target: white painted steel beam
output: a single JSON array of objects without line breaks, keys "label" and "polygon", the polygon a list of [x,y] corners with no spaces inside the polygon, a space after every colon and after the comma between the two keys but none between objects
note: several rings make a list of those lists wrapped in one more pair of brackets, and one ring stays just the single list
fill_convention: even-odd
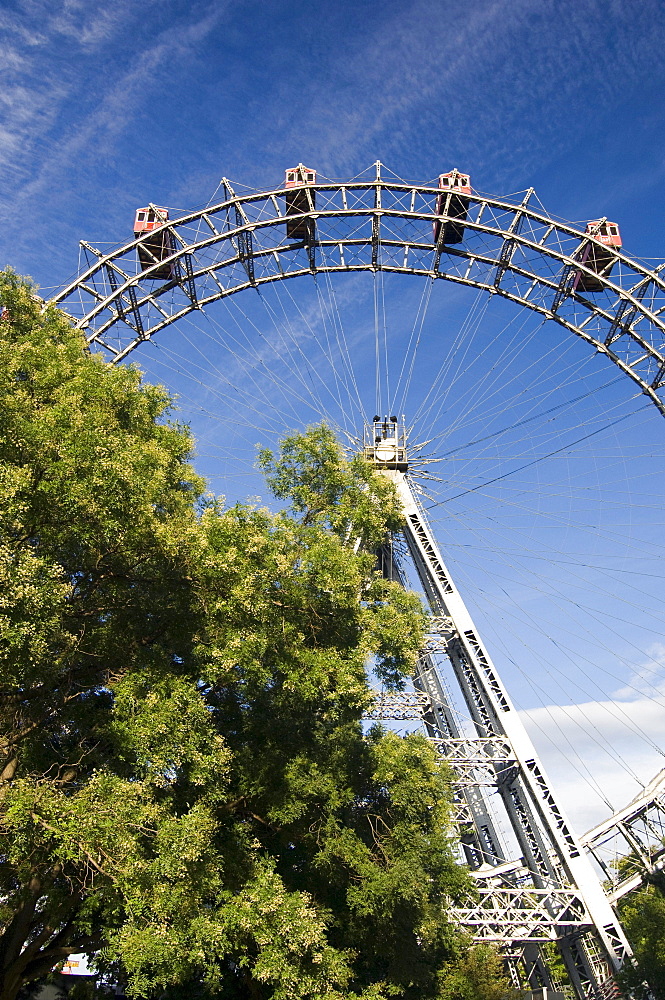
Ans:
[{"label": "white painted steel beam", "polygon": [[[578,998],[601,1000],[610,987],[613,975],[631,955],[623,930],[590,861],[555,796],[530,739],[457,588],[407,477],[406,429],[399,424],[376,437],[375,428],[364,451],[380,473],[394,484],[404,515],[404,536],[407,548],[436,624],[431,624],[426,651],[415,674],[415,688],[427,694],[430,703],[423,716],[429,733],[452,771],[457,804],[465,795],[478,842],[482,842],[482,820],[472,809],[473,795],[479,796],[490,830],[495,825],[480,789],[489,788],[502,803],[522,856],[511,860],[496,849],[490,862],[475,866],[480,898],[454,909],[454,916],[477,940],[496,941],[512,952],[534,947],[539,942],[556,940]],[[462,732],[445,695],[445,684],[435,659],[443,654],[448,658],[476,733]],[[391,579],[405,578],[390,564]],[[428,682],[423,684],[422,663],[427,665]],[[537,963],[540,977],[545,963]]]}]

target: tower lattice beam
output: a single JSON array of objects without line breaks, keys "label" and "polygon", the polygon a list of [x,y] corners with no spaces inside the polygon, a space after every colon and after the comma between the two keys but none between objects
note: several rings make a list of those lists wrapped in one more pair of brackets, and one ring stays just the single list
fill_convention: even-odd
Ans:
[{"label": "tower lattice beam", "polygon": [[[392,697],[394,704],[381,706],[388,712],[400,709],[404,718],[420,713],[429,735],[454,773],[455,812],[465,856],[479,886],[479,899],[455,910],[452,915],[478,940],[498,942],[509,956],[520,956],[530,987],[552,986],[545,963],[538,956],[538,942],[556,941],[579,1000],[605,1000],[616,992],[612,976],[630,956],[630,948],[616,914],[581,843],[576,836],[550,784],[533,745],[449,571],[409,479],[404,422],[393,419],[376,420],[366,433],[364,454],[395,487],[403,508],[405,546],[431,610],[430,630],[414,676],[414,694]],[[387,545],[380,555],[384,574],[406,584],[404,560]],[[516,844],[510,849],[501,845],[490,800],[500,804]],[[472,724],[464,726],[447,693],[447,675],[451,673]]]}]

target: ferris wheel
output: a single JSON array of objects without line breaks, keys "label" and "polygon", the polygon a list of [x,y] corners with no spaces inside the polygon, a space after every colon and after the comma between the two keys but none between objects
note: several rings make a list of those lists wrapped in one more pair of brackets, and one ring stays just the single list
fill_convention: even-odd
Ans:
[{"label": "ferris wheel", "polygon": [[[631,660],[630,649],[657,635],[662,598],[646,581],[660,558],[658,506],[645,487],[659,471],[649,445],[665,412],[665,284],[660,270],[625,255],[617,222],[602,218],[575,225],[551,217],[530,190],[499,200],[474,191],[468,175],[452,169],[426,185],[407,183],[378,164],[352,180],[332,181],[301,164],[286,171],[283,187],[257,193],[222,180],[219,202],[183,214],[151,203],[135,212],[133,240],[111,247],[82,242],[80,272],[54,299],[110,361],[134,360],[177,391],[182,408],[198,424],[204,472],[221,462],[223,491],[244,495],[260,490],[251,475],[255,443],[272,443],[283,433],[324,419],[398,485],[407,518],[405,534],[384,557],[386,571],[421,590],[432,610],[432,629],[412,688],[400,699],[378,699],[376,715],[410,721],[419,718],[457,773],[456,806],[464,858],[478,878],[482,902],[457,914],[478,940],[494,940],[504,947],[517,985],[556,986],[540,953],[543,942],[558,941],[577,997],[608,997],[613,974],[629,951],[615,913],[548,780],[509,696],[527,685],[546,707],[574,691],[579,702],[599,689],[599,676],[659,697],[658,677]],[[665,818],[656,789],[640,805],[649,859],[660,863],[655,841]],[[652,737],[629,712],[608,703],[626,728],[658,753]],[[606,821],[601,834],[587,843],[603,866],[601,846],[615,829]],[[571,740],[571,767],[584,773],[585,761]],[[630,528],[636,488],[644,521]],[[589,772],[591,792],[616,808]],[[607,745],[608,759],[619,768],[621,753]]]}]

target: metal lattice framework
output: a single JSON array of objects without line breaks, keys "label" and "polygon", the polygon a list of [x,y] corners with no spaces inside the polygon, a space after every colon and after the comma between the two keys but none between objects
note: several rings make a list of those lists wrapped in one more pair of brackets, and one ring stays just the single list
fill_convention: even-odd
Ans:
[{"label": "metal lattice framework", "polygon": [[[89,341],[115,362],[186,314],[233,294],[289,278],[335,272],[384,271],[450,281],[504,297],[551,320],[617,365],[665,415],[665,286],[660,267],[652,270],[617,250],[610,271],[598,276],[584,262],[595,239],[578,227],[552,218],[538,205],[532,189],[521,199],[498,199],[470,194],[463,241],[453,246],[443,244],[447,220],[459,226],[459,219],[440,198],[440,188],[384,178],[379,162],[369,177],[303,186],[297,212],[288,210],[291,227],[306,238],[287,238],[286,188],[237,195],[226,180],[221,203],[183,216],[108,253],[82,242],[87,266],[52,302],[64,307]],[[538,948],[546,941],[558,942],[577,998],[603,1000],[613,994],[613,974],[630,953],[612,904],[623,892],[625,880],[607,898],[583,848],[611,867],[602,853],[607,843],[621,833],[630,851],[657,871],[664,853],[659,834],[665,815],[660,788],[587,836],[583,847],[569,826],[497,672],[452,581],[404,470],[384,470],[394,479],[406,513],[405,546],[430,605],[430,631],[420,657],[412,692],[379,696],[369,717],[424,720],[428,733],[454,774],[454,813],[464,854],[478,885],[478,895],[452,912],[477,940],[499,942],[510,959],[514,982],[533,987],[554,985]],[[476,731],[461,732],[451,708],[440,665],[449,661]],[[501,799],[519,850],[517,859],[505,853],[486,792]],[[579,274],[596,277],[598,292],[581,294]],[[153,256],[154,246],[167,247],[167,255]],[[401,579],[399,566],[391,578]]]},{"label": "metal lattice framework", "polygon": [[[665,285],[660,266],[653,271],[618,251],[610,274],[598,277],[602,290],[585,296],[574,288],[577,273],[592,274],[582,260],[585,248],[596,240],[575,226],[552,218],[537,204],[532,188],[519,202],[471,194],[463,242],[454,247],[442,244],[444,225],[439,226],[439,242],[434,241],[434,223],[448,217],[435,212],[439,188],[383,179],[381,164],[377,163],[371,177],[344,182],[326,182],[306,187],[309,211],[288,218],[308,220],[308,239],[294,241],[286,237],[285,189],[237,195],[227,180],[223,181],[225,196],[222,202],[165,224],[172,253],[169,257],[173,277],[166,281],[155,279],[165,260],[154,258],[149,247],[154,231],[105,253],[88,243],[80,243],[88,266],[52,300],[67,310],[92,344],[98,345],[112,360],[120,360],[144,341],[187,314],[234,293],[292,277],[323,272],[387,271],[449,281],[495,293],[553,320],[611,360],[665,413]],[[156,262],[142,271],[137,259],[139,244],[144,258]]]}]

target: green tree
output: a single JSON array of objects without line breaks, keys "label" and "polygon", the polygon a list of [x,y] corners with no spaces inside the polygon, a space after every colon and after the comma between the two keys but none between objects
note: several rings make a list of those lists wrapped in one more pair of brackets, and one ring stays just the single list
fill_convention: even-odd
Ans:
[{"label": "green tree", "polygon": [[[640,1000],[665,1000],[665,897],[660,886],[651,884],[629,894],[621,903],[620,914],[623,925],[634,952],[636,966],[626,965],[621,974],[621,982],[627,992]],[[658,872],[655,879],[662,880],[662,876]]]},{"label": "green tree", "polygon": [[441,1000],[505,1000],[510,996],[517,998],[524,995],[517,990],[509,988],[504,977],[500,957],[489,945],[478,945],[447,966],[441,974]]},{"label": "green tree", "polygon": [[[98,952],[100,964],[127,978],[132,995],[209,996],[239,999],[467,997],[464,984],[476,982],[472,954],[444,916],[449,901],[468,891],[468,876],[454,862],[449,839],[450,780],[425,739],[362,727],[362,716],[371,699],[365,665],[371,660],[387,683],[399,684],[412,668],[424,626],[419,601],[376,573],[372,549],[400,519],[393,490],[358,458],[349,461],[324,427],[285,441],[279,456],[261,456],[276,495],[292,503],[292,511],[274,514],[246,505],[227,507],[202,493],[203,485],[187,463],[193,445],[187,429],[168,421],[169,398],[162,389],[144,384],[136,367],[111,367],[85,350],[79,333],[53,308],[41,312],[28,284],[7,271],[0,275],[0,299],[6,310],[0,325],[0,682],[1,706],[0,821],[2,825],[0,935],[1,1000],[14,1000],[22,985],[39,979],[72,951]],[[504,986],[495,970],[475,995],[491,1000]]]}]

